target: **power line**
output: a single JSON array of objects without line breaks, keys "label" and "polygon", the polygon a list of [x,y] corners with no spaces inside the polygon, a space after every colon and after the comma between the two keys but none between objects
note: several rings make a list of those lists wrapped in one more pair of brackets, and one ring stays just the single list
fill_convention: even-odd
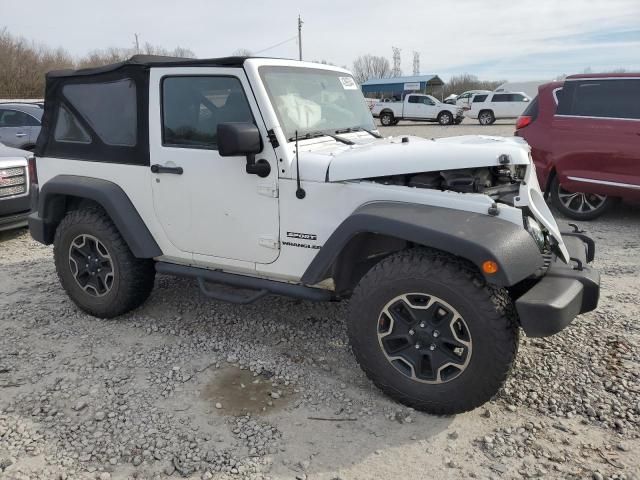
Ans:
[{"label": "power line", "polygon": [[278,43],[268,47],[255,52],[254,53],[254,54],[258,54],[277,47],[298,38],[298,35],[295,35],[291,37]]}]

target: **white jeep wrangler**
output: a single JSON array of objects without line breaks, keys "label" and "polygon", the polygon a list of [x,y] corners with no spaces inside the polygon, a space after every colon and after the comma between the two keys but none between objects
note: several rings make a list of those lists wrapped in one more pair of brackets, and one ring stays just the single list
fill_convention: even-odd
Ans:
[{"label": "white jeep wrangler", "polygon": [[[87,70],[51,72],[47,77],[43,130],[37,142],[38,207],[29,220],[32,237],[45,244],[54,244],[55,265],[63,288],[80,308],[98,317],[115,317],[142,305],[152,290],[156,273],[194,277],[207,297],[244,304],[271,293],[318,301],[350,299],[349,334],[355,356],[371,380],[390,396],[415,408],[439,414],[467,411],[489,400],[503,384],[516,355],[520,327],[530,336],[548,336],[566,327],[576,315],[596,308],[599,292],[599,274],[587,265],[594,257],[594,242],[576,229],[561,234],[541,194],[527,144],[517,138],[467,137],[431,140],[414,137],[380,138],[359,88],[349,72],[339,68],[296,61],[240,57],[203,60],[137,56],[123,63]],[[215,288],[216,283],[239,287],[245,294]]]}]

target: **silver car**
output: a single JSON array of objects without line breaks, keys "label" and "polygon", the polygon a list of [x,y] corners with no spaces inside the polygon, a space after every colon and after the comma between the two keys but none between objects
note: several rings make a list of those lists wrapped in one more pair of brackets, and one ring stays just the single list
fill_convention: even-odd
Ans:
[{"label": "silver car", "polygon": [[41,121],[43,113],[42,104],[32,103],[0,103],[0,142],[7,146],[31,151],[34,147],[41,128]]}]

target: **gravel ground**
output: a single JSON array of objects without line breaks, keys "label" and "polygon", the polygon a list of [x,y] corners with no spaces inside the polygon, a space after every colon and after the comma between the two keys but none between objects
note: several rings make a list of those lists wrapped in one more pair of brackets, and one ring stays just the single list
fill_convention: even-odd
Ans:
[{"label": "gravel ground", "polygon": [[[510,380],[498,397],[479,410],[451,417],[436,417],[408,410],[384,397],[366,380],[349,351],[344,324],[347,304],[319,304],[270,296],[249,307],[226,304],[204,299],[192,281],[159,276],[152,296],[142,308],[113,321],[98,320],[79,311],[62,292],[54,270],[51,248],[36,244],[24,229],[0,234],[0,479],[149,479],[180,478],[323,479],[424,478],[425,472],[432,478],[556,478],[639,479],[640,425],[639,339],[640,207],[623,205],[604,218],[584,225],[598,243],[596,266],[602,273],[602,296],[599,310],[582,316],[567,329],[550,339],[521,339],[519,356]],[[473,133],[512,135],[512,123],[483,127],[468,121],[456,127],[404,123],[384,130],[385,134],[415,134],[431,137]]]}]

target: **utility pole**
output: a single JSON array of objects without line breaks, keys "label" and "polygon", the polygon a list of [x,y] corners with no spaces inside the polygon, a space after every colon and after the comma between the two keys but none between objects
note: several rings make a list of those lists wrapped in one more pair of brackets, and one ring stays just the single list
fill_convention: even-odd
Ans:
[{"label": "utility pole", "polygon": [[303,22],[300,15],[298,17],[298,36],[299,56],[299,60],[302,61],[302,26]]},{"label": "utility pole", "polygon": [[420,74],[420,53],[414,50],[413,55],[413,75],[416,76]]},{"label": "utility pole", "polygon": [[139,41],[138,34],[136,33],[134,33],[135,40],[135,44],[136,54],[138,54],[140,53],[139,46]]},{"label": "utility pole", "polygon": [[392,77],[397,77],[401,76],[402,72],[401,71],[401,49],[396,47],[392,47],[393,55],[393,60]]}]

